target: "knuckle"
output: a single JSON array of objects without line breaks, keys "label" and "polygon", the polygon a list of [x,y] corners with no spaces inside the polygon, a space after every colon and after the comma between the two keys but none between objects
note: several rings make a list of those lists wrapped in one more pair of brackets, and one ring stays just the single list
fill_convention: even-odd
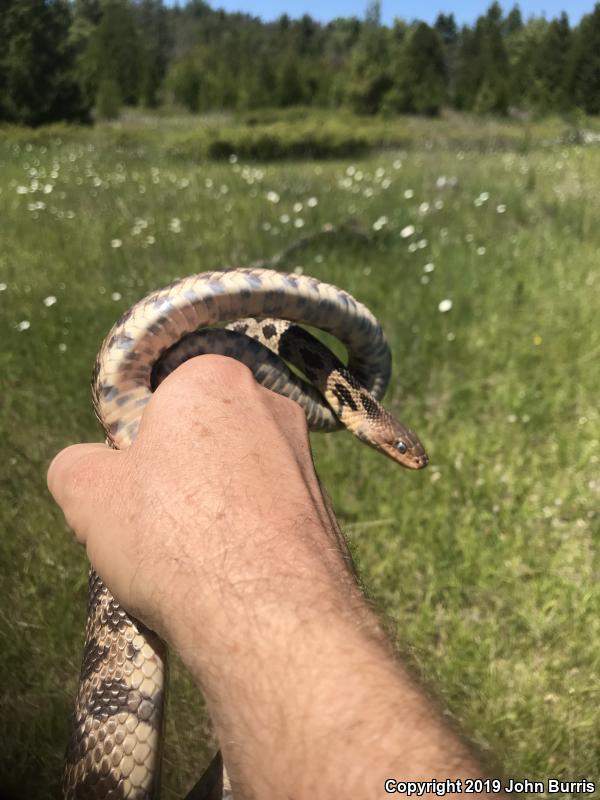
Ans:
[{"label": "knuckle", "polygon": [[209,397],[231,391],[232,388],[239,389],[247,388],[255,384],[254,378],[250,369],[239,361],[229,357],[213,354],[207,354],[191,358],[180,366],[163,381],[155,392],[156,402],[162,402],[180,404],[202,396]]},{"label": "knuckle", "polygon": [[275,394],[276,402],[281,414],[288,418],[293,424],[304,427],[306,426],[306,416],[304,411],[298,403],[284,395]]}]

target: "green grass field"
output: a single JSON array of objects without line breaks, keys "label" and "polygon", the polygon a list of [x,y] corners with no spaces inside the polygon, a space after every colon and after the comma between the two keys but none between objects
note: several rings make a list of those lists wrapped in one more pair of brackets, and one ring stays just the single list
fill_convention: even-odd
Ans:
[{"label": "green grass field", "polygon": [[[370,233],[368,241],[342,235],[312,242],[281,265],[339,284],[369,306],[380,319],[392,346],[395,370],[385,405],[415,428],[430,451],[429,469],[410,474],[344,434],[313,436],[316,465],[351,543],[365,586],[423,677],[480,748],[496,759],[502,776],[600,781],[600,474],[600,266],[600,152],[597,145],[568,144],[556,137],[508,135],[502,147],[474,147],[472,139],[444,138],[443,120],[432,138],[416,134],[404,150],[392,148],[342,160],[266,163],[201,161],[162,149],[159,135],[132,127],[118,140],[108,130],[0,131],[0,423],[2,436],[0,468],[0,794],[1,798],[56,798],[82,647],[87,562],[45,489],[45,472],[51,456],[68,443],[101,439],[90,405],[89,376],[100,341],[121,312],[145,293],[185,274],[265,259],[325,225],[353,222]],[[162,798],[180,798],[205,764],[213,745],[200,699],[176,660],[173,665]]]}]

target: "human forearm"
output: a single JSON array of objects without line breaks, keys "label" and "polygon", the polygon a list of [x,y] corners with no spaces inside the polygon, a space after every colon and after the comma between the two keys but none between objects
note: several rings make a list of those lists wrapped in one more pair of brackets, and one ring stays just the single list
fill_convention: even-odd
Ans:
[{"label": "human forearm", "polygon": [[[188,622],[175,637],[175,643],[190,669],[203,688],[237,798],[331,798],[335,797],[382,798],[385,779],[426,780],[481,774],[472,757],[393,655],[376,618],[337,555],[337,568],[324,569],[309,551],[295,552],[293,573],[270,552],[262,566],[269,578],[255,580],[256,568],[248,563],[249,580],[221,573],[211,578],[221,589],[213,595],[209,625],[195,626],[194,600],[187,605]],[[331,532],[322,531],[322,548],[326,550]]]},{"label": "human forearm", "polygon": [[324,498],[314,473],[304,417],[295,405],[258,386],[247,369],[227,359],[204,356],[183,365],[159,387],[146,408],[136,442],[122,453],[97,445],[79,445],[60,454],[49,471],[49,485],[95,567],[119,601],[180,651],[205,693],[239,800],[350,796],[357,798],[382,797],[385,778],[428,780],[480,773],[472,759],[394,657],[352,575],[332,510]]}]

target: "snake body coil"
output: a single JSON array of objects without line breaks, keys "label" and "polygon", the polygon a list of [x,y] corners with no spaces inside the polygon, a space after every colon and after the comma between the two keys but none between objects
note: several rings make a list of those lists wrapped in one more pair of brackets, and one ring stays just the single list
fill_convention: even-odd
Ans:
[{"label": "snake body coil", "polygon": [[[282,273],[264,269],[239,269],[204,273],[177,281],[145,297],[121,317],[104,340],[95,364],[92,387],[95,410],[110,444],[119,449],[129,447],[137,433],[141,414],[156,385],[183,360],[202,353],[215,352],[242,360],[267,387],[296,399],[304,409],[311,429],[332,430],[344,425],[364,441],[405,466],[417,469],[426,465],[427,457],[416,435],[388,414],[378,403],[390,380],[391,356],[382,329],[369,310],[344,291],[310,277]],[[63,795],[68,800],[147,800],[158,797],[166,670],[166,647],[160,639],[122,609],[95,573],[91,571],[86,639],[73,725],[63,780]],[[347,368],[296,322],[305,323],[333,334],[346,346],[349,356]],[[213,766],[194,790],[194,798],[230,797],[226,773],[224,785],[218,762],[218,780]],[[308,384],[285,367],[279,355],[299,367],[312,383]],[[199,328],[229,322],[228,328],[196,333]]]}]

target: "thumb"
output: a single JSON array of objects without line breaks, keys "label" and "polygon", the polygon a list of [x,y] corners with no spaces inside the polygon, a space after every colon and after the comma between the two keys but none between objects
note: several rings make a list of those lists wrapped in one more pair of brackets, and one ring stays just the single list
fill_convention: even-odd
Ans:
[{"label": "thumb", "polygon": [[70,446],[58,453],[51,462],[47,475],[48,489],[64,513],[67,523],[75,532],[80,542],[85,545],[89,528],[110,502],[117,485],[117,473],[121,472],[123,454],[107,445],[98,443],[84,443]]}]

